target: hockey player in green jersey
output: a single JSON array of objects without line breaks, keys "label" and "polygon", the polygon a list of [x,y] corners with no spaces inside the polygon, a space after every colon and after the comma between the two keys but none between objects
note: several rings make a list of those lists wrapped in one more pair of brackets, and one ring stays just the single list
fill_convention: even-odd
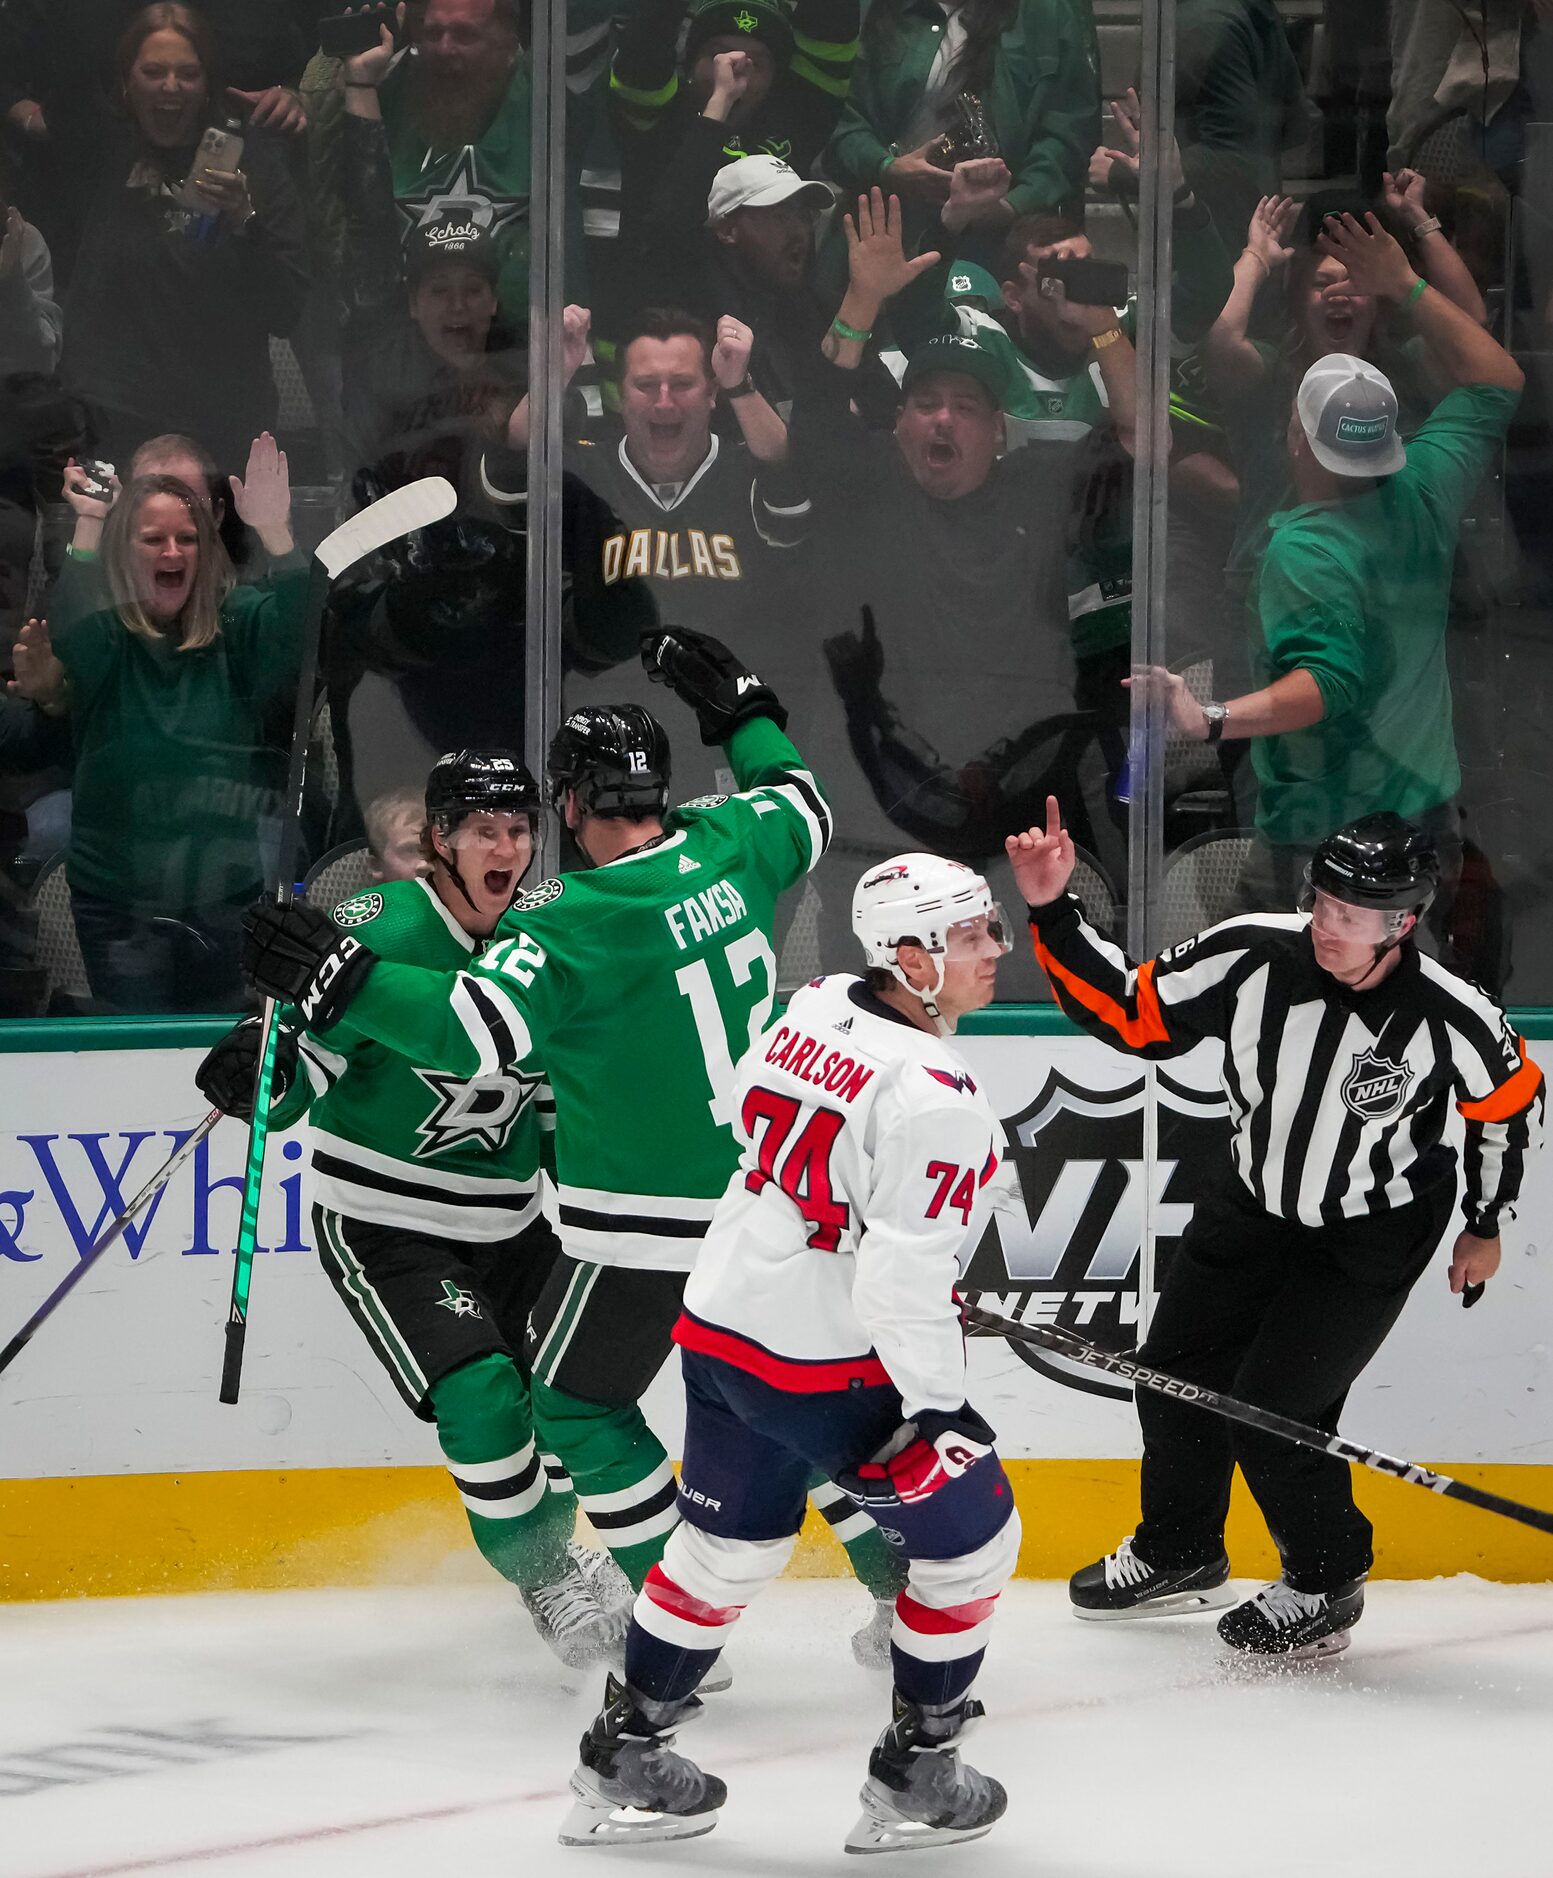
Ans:
[{"label": "hockey player in green jersey", "polygon": [[[307,1113],[311,1126],[315,1232],[325,1271],[412,1411],[433,1422],[480,1551],[517,1586],[543,1638],[568,1664],[586,1664],[607,1653],[621,1635],[628,1588],[607,1556],[575,1546],[576,1499],[558,1461],[535,1448],[525,1333],[528,1312],[555,1264],[559,1245],[541,1211],[538,1176],[554,1106],[542,1077],[513,1063],[461,1076],[429,1070],[356,1030],[347,1019],[322,1036],[284,1027],[270,1127],[288,1127]],[[406,966],[451,971],[477,958],[531,865],[540,795],[533,777],[510,750],[450,752],[430,772],[422,847],[430,874],[363,891],[334,909],[333,930],[361,935],[379,956]],[[217,1044],[197,1073],[201,1089],[217,1107],[246,1116],[253,1103],[260,1022],[250,1017]]]},{"label": "hockey player in green jersey", "polygon": [[[643,664],[696,709],[705,743],[725,746],[740,792],[666,809],[670,750],[660,725],[639,705],[574,711],[553,739],[546,771],[551,798],[588,866],[520,895],[485,952],[448,982],[373,955],[369,935],[343,934],[306,909],[254,908],[245,960],[252,978],[271,995],[297,998],[325,1036],[337,1025],[375,1038],[415,1062],[467,1077],[532,1060],[543,1066],[556,1096],[555,1176],[563,1254],[531,1314],[536,1424],[575,1482],[584,1510],[634,1584],[641,1585],[676,1521],[674,1473],[637,1403],[669,1353],[685,1277],[737,1158],[729,1108],[734,1063],[771,1017],[777,969],[770,935],[778,896],[817,864],[832,834],[823,794],[784,731],[785,714],[772,691],[711,637],[678,628],[645,637]],[[858,1574],[880,1602],[893,1597],[898,1578],[874,1529],[854,1531],[837,1526]]]}]

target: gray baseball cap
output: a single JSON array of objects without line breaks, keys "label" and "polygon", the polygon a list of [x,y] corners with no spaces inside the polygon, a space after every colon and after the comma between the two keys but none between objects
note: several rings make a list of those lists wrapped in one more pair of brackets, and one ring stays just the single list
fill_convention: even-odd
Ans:
[{"label": "gray baseball cap", "polygon": [[1332,474],[1342,477],[1365,478],[1389,475],[1405,467],[1406,453],[1397,433],[1398,401],[1388,377],[1367,361],[1354,355],[1330,354],[1310,366],[1299,387],[1295,408],[1315,459]]}]

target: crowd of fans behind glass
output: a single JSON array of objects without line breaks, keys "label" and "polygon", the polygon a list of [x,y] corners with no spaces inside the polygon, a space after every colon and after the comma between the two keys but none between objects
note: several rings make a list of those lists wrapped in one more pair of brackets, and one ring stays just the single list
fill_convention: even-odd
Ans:
[{"label": "crowd of fans behind glass", "polygon": [[[1543,547],[1539,354],[1549,301],[1539,184],[1553,27],[1540,6],[1487,9],[1481,33],[1456,8],[1177,0],[1177,110],[1149,149],[1138,99],[1141,7],[1109,0],[574,0],[565,9],[564,266],[563,659],[566,702],[653,701],[635,654],[645,627],[673,621],[717,633],[775,687],[838,815],[838,847],[780,933],[785,980],[847,961],[847,885],[871,858],[924,847],[1000,873],[1003,841],[1059,797],[1083,860],[1075,883],[1097,925],[1124,931],[1130,806],[1150,764],[1164,771],[1168,940],[1237,910],[1294,907],[1310,850],[1358,813],[1394,807],[1430,830],[1445,865],[1426,944],[1497,990],[1544,998],[1534,959],[1545,867],[1536,822]],[[0,0],[0,1015],[240,1010],[240,913],[276,876],[296,694],[306,667],[309,552],[338,521],[419,476],[447,477],[457,510],[354,568],[329,596],[314,690],[297,875],[336,895],[421,868],[424,775],[444,749],[524,746],[531,260],[539,227],[529,0],[420,0],[341,12],[316,0]],[[1140,406],[1136,348],[1159,308],[1136,299],[1141,181],[1151,168],[1170,204],[1167,436]],[[1152,432],[1169,489],[1155,667],[1134,665],[1134,469]],[[720,755],[678,739],[676,792],[718,788]],[[1156,699],[1157,740],[1132,734],[1136,689]],[[1005,991],[1044,996],[1032,964]]]}]

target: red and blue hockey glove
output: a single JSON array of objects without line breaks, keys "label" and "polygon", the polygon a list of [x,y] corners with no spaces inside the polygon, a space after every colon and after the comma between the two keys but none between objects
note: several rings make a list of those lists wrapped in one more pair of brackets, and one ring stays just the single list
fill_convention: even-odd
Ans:
[{"label": "red and blue hockey glove", "polygon": [[377,961],[377,955],[338,927],[326,914],[300,903],[284,907],[262,901],[245,913],[241,965],[244,975],[266,996],[295,1004],[305,1028],[325,1030],[342,1016],[350,999]]},{"label": "red and blue hockey glove", "polygon": [[903,1426],[875,1459],[860,1465],[853,1473],[838,1477],[836,1485],[867,1507],[920,1503],[958,1478],[992,1452],[996,1436],[988,1423],[966,1404],[953,1415],[928,1411]]}]

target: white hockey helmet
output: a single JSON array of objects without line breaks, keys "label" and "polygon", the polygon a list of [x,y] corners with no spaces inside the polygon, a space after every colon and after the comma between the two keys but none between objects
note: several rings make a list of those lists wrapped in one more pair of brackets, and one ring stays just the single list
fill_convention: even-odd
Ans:
[{"label": "white hockey helmet", "polygon": [[[865,871],[853,891],[852,922],[869,966],[883,968],[921,999],[940,1030],[946,1029],[935,1000],[942,987],[951,929],[984,916],[1006,952],[1009,948],[1006,921],[985,879],[970,866],[927,853],[899,854]],[[910,985],[897,960],[898,946],[912,942],[935,957],[936,969],[934,983],[924,990]]]}]

